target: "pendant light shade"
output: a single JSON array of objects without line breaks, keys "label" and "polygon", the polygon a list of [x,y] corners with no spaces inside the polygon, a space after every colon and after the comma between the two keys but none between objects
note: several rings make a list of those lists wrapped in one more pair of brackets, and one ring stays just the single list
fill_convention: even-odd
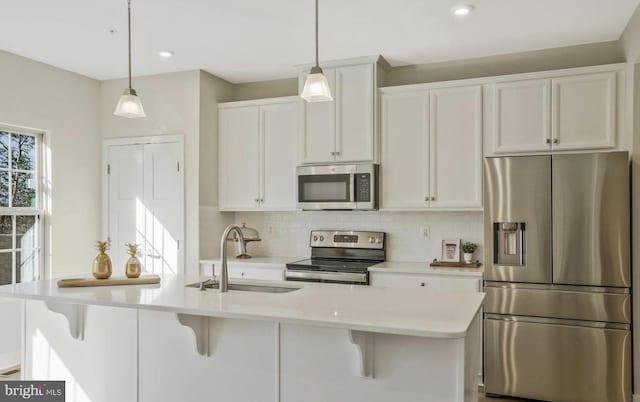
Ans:
[{"label": "pendant light shade", "polygon": [[321,68],[315,65],[311,70],[306,79],[304,87],[301,96],[304,99],[308,102],[314,102],[331,101],[333,100],[328,81]]},{"label": "pendant light shade", "polygon": [[132,87],[131,60],[131,0],[128,0],[128,76],[129,84],[120,97],[113,114],[120,117],[133,118],[137,118],[146,117],[141,101],[136,92]]},{"label": "pendant light shade", "polygon": [[301,96],[304,99],[308,102],[314,102],[333,101],[330,88],[327,79],[319,65],[318,48],[318,0],[315,0],[315,47],[316,65],[312,67],[306,79]]},{"label": "pendant light shade", "polygon": [[115,110],[114,115],[121,117],[131,118],[146,117],[140,98],[137,95],[135,90],[131,88],[126,88],[124,92],[120,97]]}]

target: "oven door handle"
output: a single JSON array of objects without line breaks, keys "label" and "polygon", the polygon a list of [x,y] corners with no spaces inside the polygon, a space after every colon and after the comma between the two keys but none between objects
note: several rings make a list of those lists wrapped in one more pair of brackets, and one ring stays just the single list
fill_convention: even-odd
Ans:
[{"label": "oven door handle", "polygon": [[312,280],[325,280],[349,282],[356,282],[366,284],[367,282],[367,273],[353,273],[337,272],[315,271],[293,270],[285,270],[285,279],[290,279],[305,280],[303,279]]}]

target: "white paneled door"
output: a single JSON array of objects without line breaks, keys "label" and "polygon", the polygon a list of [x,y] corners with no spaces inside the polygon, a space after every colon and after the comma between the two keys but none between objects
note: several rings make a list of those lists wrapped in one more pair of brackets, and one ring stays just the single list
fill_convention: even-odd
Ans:
[{"label": "white paneled door", "polygon": [[183,208],[184,199],[183,146],[181,137],[172,136],[163,140],[155,138],[151,139],[116,140],[105,144],[105,155],[107,159],[106,200],[106,232],[111,244],[110,254],[113,265],[114,274],[123,274],[128,257],[126,244],[134,243],[139,245],[139,258],[144,267],[145,271],[159,274],[182,272],[183,258],[184,217]]}]

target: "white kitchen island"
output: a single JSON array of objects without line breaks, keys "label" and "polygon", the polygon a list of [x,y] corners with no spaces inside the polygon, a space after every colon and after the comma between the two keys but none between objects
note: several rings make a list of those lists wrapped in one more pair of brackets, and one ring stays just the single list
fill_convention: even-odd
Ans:
[{"label": "white kitchen island", "polygon": [[165,276],[160,285],[59,289],[54,279],[0,287],[0,296],[24,299],[24,335],[23,374],[26,379],[63,379],[67,381],[67,401],[166,401],[303,402],[350,401],[387,402],[392,401],[477,402],[479,313],[484,293],[321,284],[307,285],[289,282],[268,282],[272,285],[302,287],[292,292],[276,294],[242,291],[224,293],[211,289],[204,291],[183,286],[190,282],[181,276]]}]

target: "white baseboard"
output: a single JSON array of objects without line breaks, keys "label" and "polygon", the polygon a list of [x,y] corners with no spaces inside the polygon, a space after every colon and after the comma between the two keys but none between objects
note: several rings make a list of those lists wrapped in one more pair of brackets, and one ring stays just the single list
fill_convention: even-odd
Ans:
[{"label": "white baseboard", "polygon": [[0,354],[0,372],[1,372],[14,367],[20,365],[20,351],[16,351],[12,352]]}]

